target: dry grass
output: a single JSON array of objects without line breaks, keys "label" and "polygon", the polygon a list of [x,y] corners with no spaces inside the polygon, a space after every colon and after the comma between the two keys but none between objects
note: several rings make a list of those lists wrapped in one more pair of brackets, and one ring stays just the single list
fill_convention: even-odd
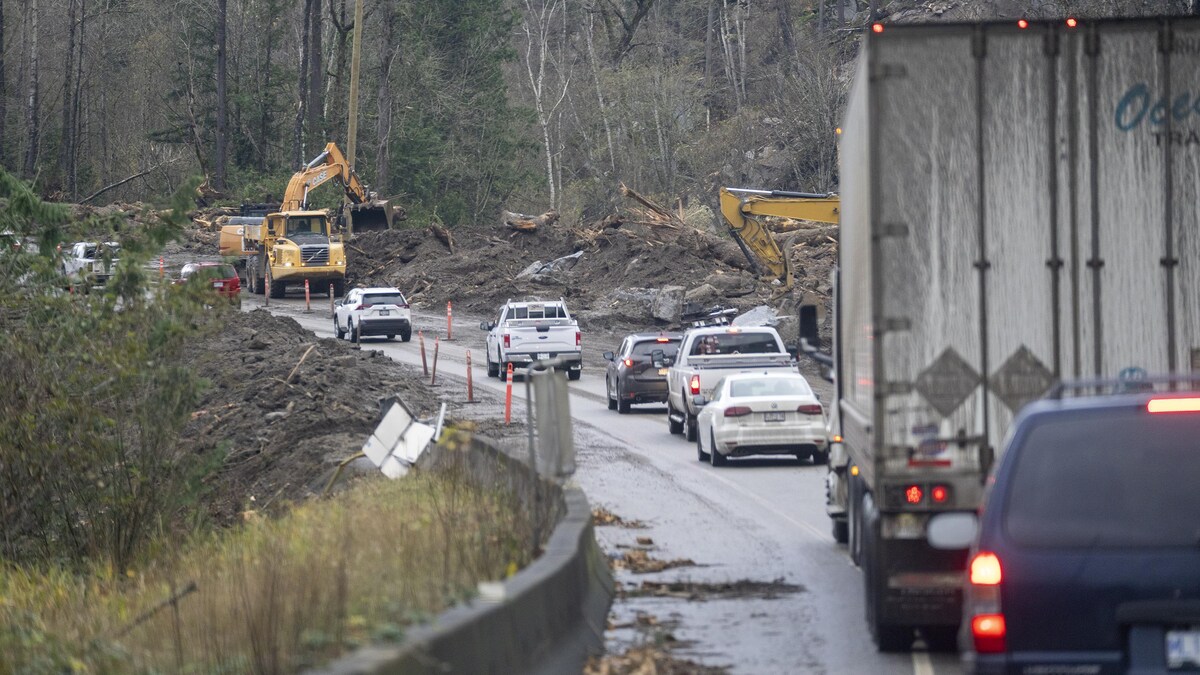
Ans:
[{"label": "dry grass", "polygon": [[[399,481],[370,480],[331,500],[299,506],[286,517],[274,521],[252,515],[240,530],[181,546],[182,554],[159,559],[138,570],[98,570],[84,576],[57,570],[0,568],[0,673],[75,672],[287,673],[319,663],[360,643],[400,640],[404,629],[473,594],[479,581],[503,578],[528,561],[529,525],[511,496],[476,490],[458,475],[414,475]],[[168,601],[194,582],[197,590],[172,603]]]}]

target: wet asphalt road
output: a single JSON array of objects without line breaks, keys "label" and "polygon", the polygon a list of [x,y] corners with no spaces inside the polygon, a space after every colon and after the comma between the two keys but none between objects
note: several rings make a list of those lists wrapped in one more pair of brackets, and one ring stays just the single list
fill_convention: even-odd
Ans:
[{"label": "wet asphalt road", "polygon": [[[617,583],[632,591],[646,581],[675,581],[720,584],[739,581],[780,582],[800,587],[771,597],[626,597],[615,602],[606,639],[611,652],[669,633],[678,641],[675,654],[706,665],[727,667],[733,673],[926,674],[960,673],[957,654],[917,652],[910,654],[877,654],[863,621],[861,574],[832,538],[824,511],[824,467],[776,458],[734,460],[720,470],[698,461],[694,444],[667,432],[664,406],[635,406],[629,416],[606,410],[601,353],[617,345],[590,342],[585,332],[585,370],[580,381],[572,382],[571,412],[576,424],[577,471],[575,479],[592,502],[627,520],[642,521],[644,530],[605,526],[596,529],[601,546],[609,556],[621,556],[640,537],[651,538],[650,555],[659,560],[690,559],[697,564],[649,574],[617,571]],[[454,341],[442,342],[438,373],[445,386],[463,386],[466,349],[473,351],[475,391],[502,394],[504,385],[484,373],[484,333],[477,328],[481,317],[455,316]],[[328,298],[313,297],[313,312],[306,315],[302,297],[271,301],[270,310],[293,318],[322,337],[333,336]],[[395,360],[420,365],[416,335],[410,343],[364,340],[363,348],[380,350]],[[435,335],[445,338],[445,313],[414,311],[414,322],[431,344]],[[523,415],[524,386],[514,386],[514,415]],[[243,293],[244,310],[262,305],[262,297]]]}]

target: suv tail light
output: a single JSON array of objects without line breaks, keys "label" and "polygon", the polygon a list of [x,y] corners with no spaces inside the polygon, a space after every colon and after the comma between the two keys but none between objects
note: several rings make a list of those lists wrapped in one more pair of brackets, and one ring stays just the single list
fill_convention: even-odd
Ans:
[{"label": "suv tail light", "polygon": [[808,415],[820,415],[823,411],[821,405],[817,404],[802,404],[797,408],[797,412]]},{"label": "suv tail light", "polygon": [[741,417],[752,413],[751,407],[743,406],[734,406],[726,409],[724,412],[724,417]]},{"label": "suv tail light", "polygon": [[1000,589],[1003,578],[1002,566],[999,559],[994,553],[983,551],[973,557],[969,566],[969,599],[971,610],[971,630],[974,646],[977,653],[1002,653],[1006,651],[1006,627],[1005,618],[1000,605]]},{"label": "suv tail light", "polygon": [[691,394],[696,395],[700,394],[701,389],[700,384],[700,378],[698,374],[695,374],[691,376],[689,384]]},{"label": "suv tail light", "polygon": [[354,307],[353,311],[359,311],[365,309],[365,308],[370,306],[371,305],[359,304],[358,305]]},{"label": "suv tail light", "polygon": [[628,358],[624,359],[624,365],[628,368],[632,368],[634,364],[633,360],[631,358]]},{"label": "suv tail light", "polygon": [[505,348],[511,348],[511,341],[510,334],[505,333],[503,336],[503,344]]},{"label": "suv tail light", "polygon": [[398,304],[397,307],[403,309],[410,309],[410,304],[406,302],[404,303]]}]

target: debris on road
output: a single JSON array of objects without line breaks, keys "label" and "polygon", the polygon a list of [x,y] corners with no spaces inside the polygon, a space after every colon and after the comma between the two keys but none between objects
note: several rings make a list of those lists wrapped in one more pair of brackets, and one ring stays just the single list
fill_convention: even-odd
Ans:
[{"label": "debris on road", "polygon": [[627,550],[622,556],[610,558],[611,567],[615,570],[627,570],[635,574],[647,574],[682,567],[691,567],[697,564],[691,559],[660,560],[652,558],[646,550],[642,549]]},{"label": "debris on road", "polygon": [[698,601],[713,599],[753,598],[770,600],[805,591],[805,586],[787,583],[781,578],[768,582],[754,581],[745,579],[726,583],[705,583],[686,581],[643,581],[640,587],[623,591],[626,597],[666,597]]},{"label": "debris on road", "polygon": [[610,525],[630,529],[645,529],[647,526],[641,521],[636,520],[628,521],[602,507],[597,507],[592,510],[592,518],[594,526],[606,526]]}]

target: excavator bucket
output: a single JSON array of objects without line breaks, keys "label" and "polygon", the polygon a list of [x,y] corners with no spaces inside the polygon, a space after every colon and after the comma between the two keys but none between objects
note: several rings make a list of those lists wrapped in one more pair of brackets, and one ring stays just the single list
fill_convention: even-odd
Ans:
[{"label": "excavator bucket", "polygon": [[396,223],[405,219],[404,211],[387,200],[372,200],[366,203],[349,205],[348,209],[352,222],[353,233],[392,229]]}]

